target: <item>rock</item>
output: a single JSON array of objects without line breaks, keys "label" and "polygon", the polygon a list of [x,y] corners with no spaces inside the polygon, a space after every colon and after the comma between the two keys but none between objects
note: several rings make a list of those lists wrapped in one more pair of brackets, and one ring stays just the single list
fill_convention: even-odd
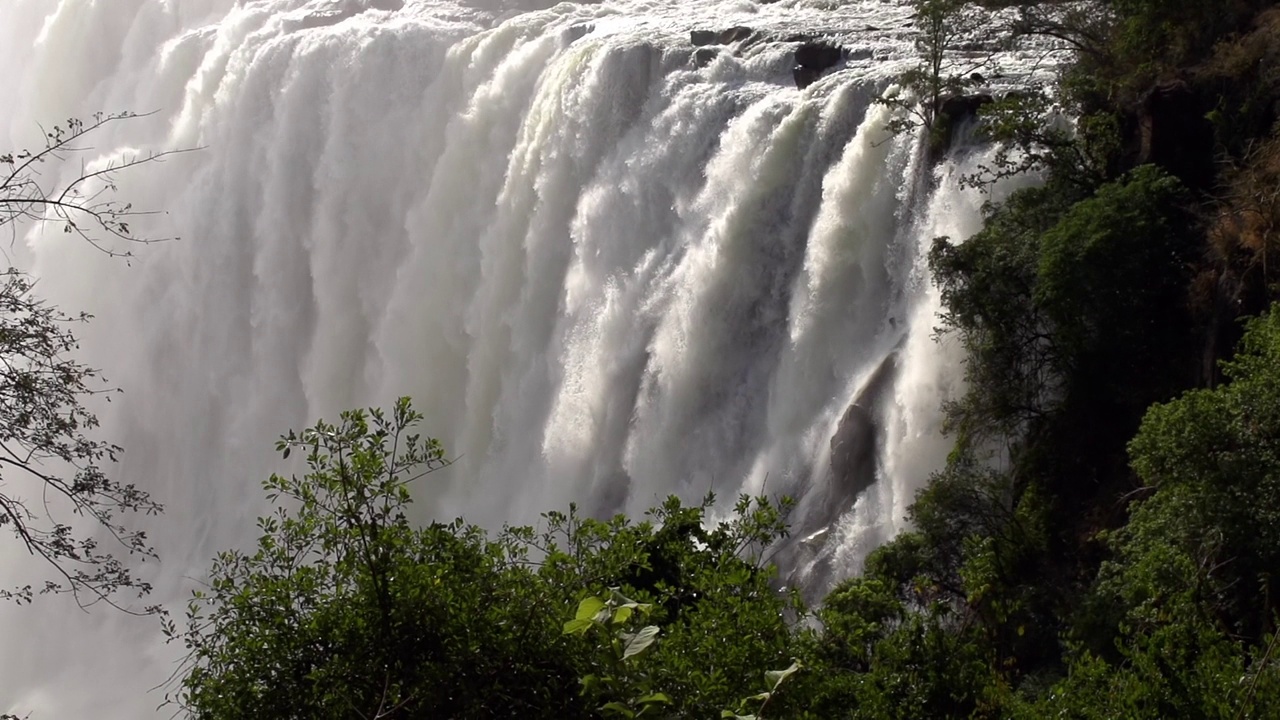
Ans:
[{"label": "rock", "polygon": [[822,77],[822,71],[798,65],[793,67],[793,77],[796,87],[803,90]]},{"label": "rock", "polygon": [[1215,158],[1215,130],[1207,115],[1214,106],[1183,81],[1177,80],[1156,86],[1143,97],[1137,110],[1136,165],[1152,163],[1179,178],[1186,185],[1194,189],[1203,189],[1216,175]]},{"label": "rock", "polygon": [[984,93],[957,95],[945,98],[940,105],[934,124],[936,132],[933,140],[932,154],[935,159],[940,159],[944,153],[952,147],[955,141],[956,131],[967,122],[976,118],[981,108],[994,101],[993,95]]},{"label": "rock", "polygon": [[796,65],[823,71],[828,69],[839,63],[843,56],[842,48],[819,41],[804,43],[795,50],[795,61]]},{"label": "rock", "polygon": [[842,48],[820,41],[808,41],[803,43],[796,49],[794,54],[795,64],[793,68],[793,78],[797,87],[803,89],[817,81],[823,74],[827,70],[839,63],[844,58],[844,52]]},{"label": "rock", "polygon": [[857,497],[874,483],[876,475],[876,452],[879,440],[878,424],[874,410],[881,402],[885,393],[890,390],[897,373],[897,351],[884,359],[848,407],[830,440],[832,481],[829,499],[830,509],[842,513],[852,506]]},{"label": "rock", "polygon": [[694,62],[697,67],[705,67],[715,60],[716,57],[720,54],[720,50],[716,48],[706,47],[700,47],[695,50],[693,57]]},{"label": "rock", "polygon": [[984,93],[965,95],[957,95],[948,97],[943,100],[939,109],[938,117],[939,121],[945,121],[952,125],[977,117],[978,113],[982,107],[994,101],[993,95]]},{"label": "rock", "polygon": [[742,26],[737,26],[718,31],[704,30],[695,30],[690,32],[690,43],[696,47],[702,47],[712,45],[726,45],[741,42],[752,42],[759,39],[757,32],[750,28]]},{"label": "rock", "polygon": [[831,454],[830,463],[834,478],[843,496],[854,499],[874,482],[875,470],[876,429],[873,414],[867,407],[855,403],[848,407],[830,441]]}]

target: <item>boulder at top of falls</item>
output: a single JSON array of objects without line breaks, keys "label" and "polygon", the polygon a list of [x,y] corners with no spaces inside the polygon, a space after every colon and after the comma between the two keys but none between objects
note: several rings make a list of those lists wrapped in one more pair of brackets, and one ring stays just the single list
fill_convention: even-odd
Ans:
[{"label": "boulder at top of falls", "polygon": [[795,64],[793,68],[793,77],[798,88],[803,89],[819,79],[825,71],[839,63],[844,58],[844,52],[842,48],[822,41],[805,41],[796,49],[794,54]]},{"label": "boulder at top of falls", "polygon": [[939,106],[935,124],[938,131],[933,140],[933,154],[935,158],[941,158],[942,154],[952,147],[956,138],[956,132],[964,123],[977,117],[981,108],[994,101],[993,95],[984,93],[954,95],[943,99]]},{"label": "boulder at top of falls", "polygon": [[820,41],[811,41],[804,43],[797,48],[794,55],[796,64],[802,66],[820,70],[825,70],[831,68],[843,58],[843,48]]},{"label": "boulder at top of falls", "polygon": [[953,95],[942,100],[939,109],[939,117],[944,118],[953,125],[959,122],[976,117],[982,107],[994,101],[994,99],[990,94],[979,93],[966,95]]},{"label": "boulder at top of falls", "polygon": [[690,32],[690,40],[692,45],[699,47],[714,45],[726,45],[738,42],[749,42],[759,39],[758,33],[753,29],[742,26],[737,26],[718,31],[712,30],[694,30]]}]

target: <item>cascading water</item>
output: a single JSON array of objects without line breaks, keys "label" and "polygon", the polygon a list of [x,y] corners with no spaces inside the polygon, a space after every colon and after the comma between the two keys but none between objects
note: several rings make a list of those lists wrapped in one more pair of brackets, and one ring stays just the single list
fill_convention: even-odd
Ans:
[{"label": "cascading water", "polygon": [[[418,489],[423,512],[498,526],[576,501],[591,513],[640,512],[667,494],[787,493],[798,497],[799,543],[786,556],[799,581],[815,583],[855,571],[864,554],[902,527],[909,499],[946,454],[937,410],[956,382],[957,349],[932,339],[938,304],[921,257],[934,235],[966,236],[978,228],[980,196],[957,185],[965,157],[924,168],[917,138],[886,134],[889,108],[871,102],[910,58],[910,11],[897,3],[718,0],[654,3],[639,0],[520,9],[394,0],[10,0],[0,10],[1,139],[10,148],[38,141],[35,122],[103,110],[157,111],[101,133],[88,157],[100,162],[141,149],[204,148],[120,176],[120,197],[167,214],[149,219],[143,234],[180,234],[180,241],[136,248],[130,265],[35,226],[9,252],[40,278],[39,293],[66,310],[93,312],[96,322],[80,330],[85,358],[126,392],[100,412],[105,434],[127,448],[114,476],[141,484],[168,510],[146,524],[163,560],[147,568],[159,599],[177,610],[216,550],[252,541],[261,478],[281,465],[270,449],[277,434],[354,406],[381,405],[408,394],[459,462]],[[155,622],[101,610],[87,615],[54,597],[25,608],[0,607],[0,705],[44,718],[138,718],[153,712],[178,651],[161,644]],[[798,34],[820,34],[852,50],[836,70],[801,91],[791,77]],[[694,49],[690,31],[751,27],[751,38]],[[17,580],[21,551],[5,540],[0,581]]]}]

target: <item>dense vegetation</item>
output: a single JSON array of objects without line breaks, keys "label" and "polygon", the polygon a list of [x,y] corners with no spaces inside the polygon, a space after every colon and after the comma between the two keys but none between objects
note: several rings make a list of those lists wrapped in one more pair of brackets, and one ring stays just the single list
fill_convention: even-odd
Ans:
[{"label": "dense vegetation", "polygon": [[[510,528],[493,537],[460,522],[416,528],[405,517],[410,479],[445,463],[439,446],[406,435],[418,418],[404,401],[390,415],[357,412],[281,441],[280,451],[307,451],[311,471],[301,479],[274,477],[266,484],[281,510],[262,521],[258,551],[220,555],[208,590],[196,594],[187,623],[167,627],[191,652],[173,701],[197,718],[445,717],[1252,718],[1280,717],[1277,599],[1280,595],[1280,304],[1273,268],[1280,226],[1280,13],[1265,0],[1108,0],[1093,5],[987,0],[1009,22],[992,35],[1000,44],[1050,36],[1075,51],[1054,86],[985,102],[980,130],[1009,150],[970,182],[980,186],[1012,173],[1039,172],[1045,183],[990,206],[984,230],[963,242],[939,238],[929,258],[946,307],[941,326],[966,348],[967,393],[945,409],[956,450],[913,505],[914,528],[873,553],[861,575],[840,585],[814,609],[781,589],[762,553],[786,534],[785,505],[744,497],[733,519],[707,527],[704,506],[669,501],[641,522],[549,513],[542,529]],[[960,0],[918,0],[923,63],[906,81],[914,91],[896,129],[924,125],[936,151],[949,125],[945,99],[977,82],[939,61],[973,8]]]}]

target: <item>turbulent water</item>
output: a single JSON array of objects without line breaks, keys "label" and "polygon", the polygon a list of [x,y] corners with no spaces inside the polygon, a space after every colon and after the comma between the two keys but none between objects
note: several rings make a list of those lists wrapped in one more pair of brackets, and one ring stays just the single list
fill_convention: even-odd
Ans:
[{"label": "turbulent water", "polygon": [[[640,512],[671,492],[693,500],[714,489],[726,505],[740,492],[788,493],[800,499],[796,525],[807,540],[785,554],[795,581],[819,584],[855,570],[866,552],[901,528],[910,498],[945,455],[938,404],[956,389],[957,347],[933,340],[938,304],[922,256],[934,236],[965,237],[979,225],[981,196],[960,189],[955,177],[978,159],[960,151],[936,167],[922,166],[919,138],[886,134],[890,108],[872,103],[910,56],[910,12],[886,0],[759,4],[746,0],[628,1],[540,8],[386,0],[6,0],[0,10],[0,143],[10,148],[39,142],[37,123],[100,110],[155,113],[104,130],[85,156],[97,164],[143,151],[202,148],[120,177],[119,196],[161,214],[139,223],[138,234],[182,239],[136,248],[129,264],[59,234],[26,227],[6,253],[40,278],[39,293],[65,308],[98,316],[82,330],[84,358],[126,392],[100,411],[104,433],[127,449],[113,476],[143,485],[168,511],[145,522],[163,559],[144,567],[160,601],[176,605],[195,586],[216,549],[251,543],[263,476],[284,466],[270,449],[277,434],[349,407],[386,404],[408,394],[459,462],[417,489],[424,516],[464,516],[487,525],[536,521],[538,512],[576,502],[593,513]],[[88,615],[56,597],[22,608],[0,607],[0,709],[30,711],[33,718],[139,718],[153,714],[178,650],[161,644],[156,624],[96,608]],[[850,51],[842,63],[803,91],[791,79],[795,35],[822,33]],[[737,26],[757,31],[748,41],[696,49],[689,33]],[[15,583],[28,564],[12,541],[4,541],[0,581]]]}]

